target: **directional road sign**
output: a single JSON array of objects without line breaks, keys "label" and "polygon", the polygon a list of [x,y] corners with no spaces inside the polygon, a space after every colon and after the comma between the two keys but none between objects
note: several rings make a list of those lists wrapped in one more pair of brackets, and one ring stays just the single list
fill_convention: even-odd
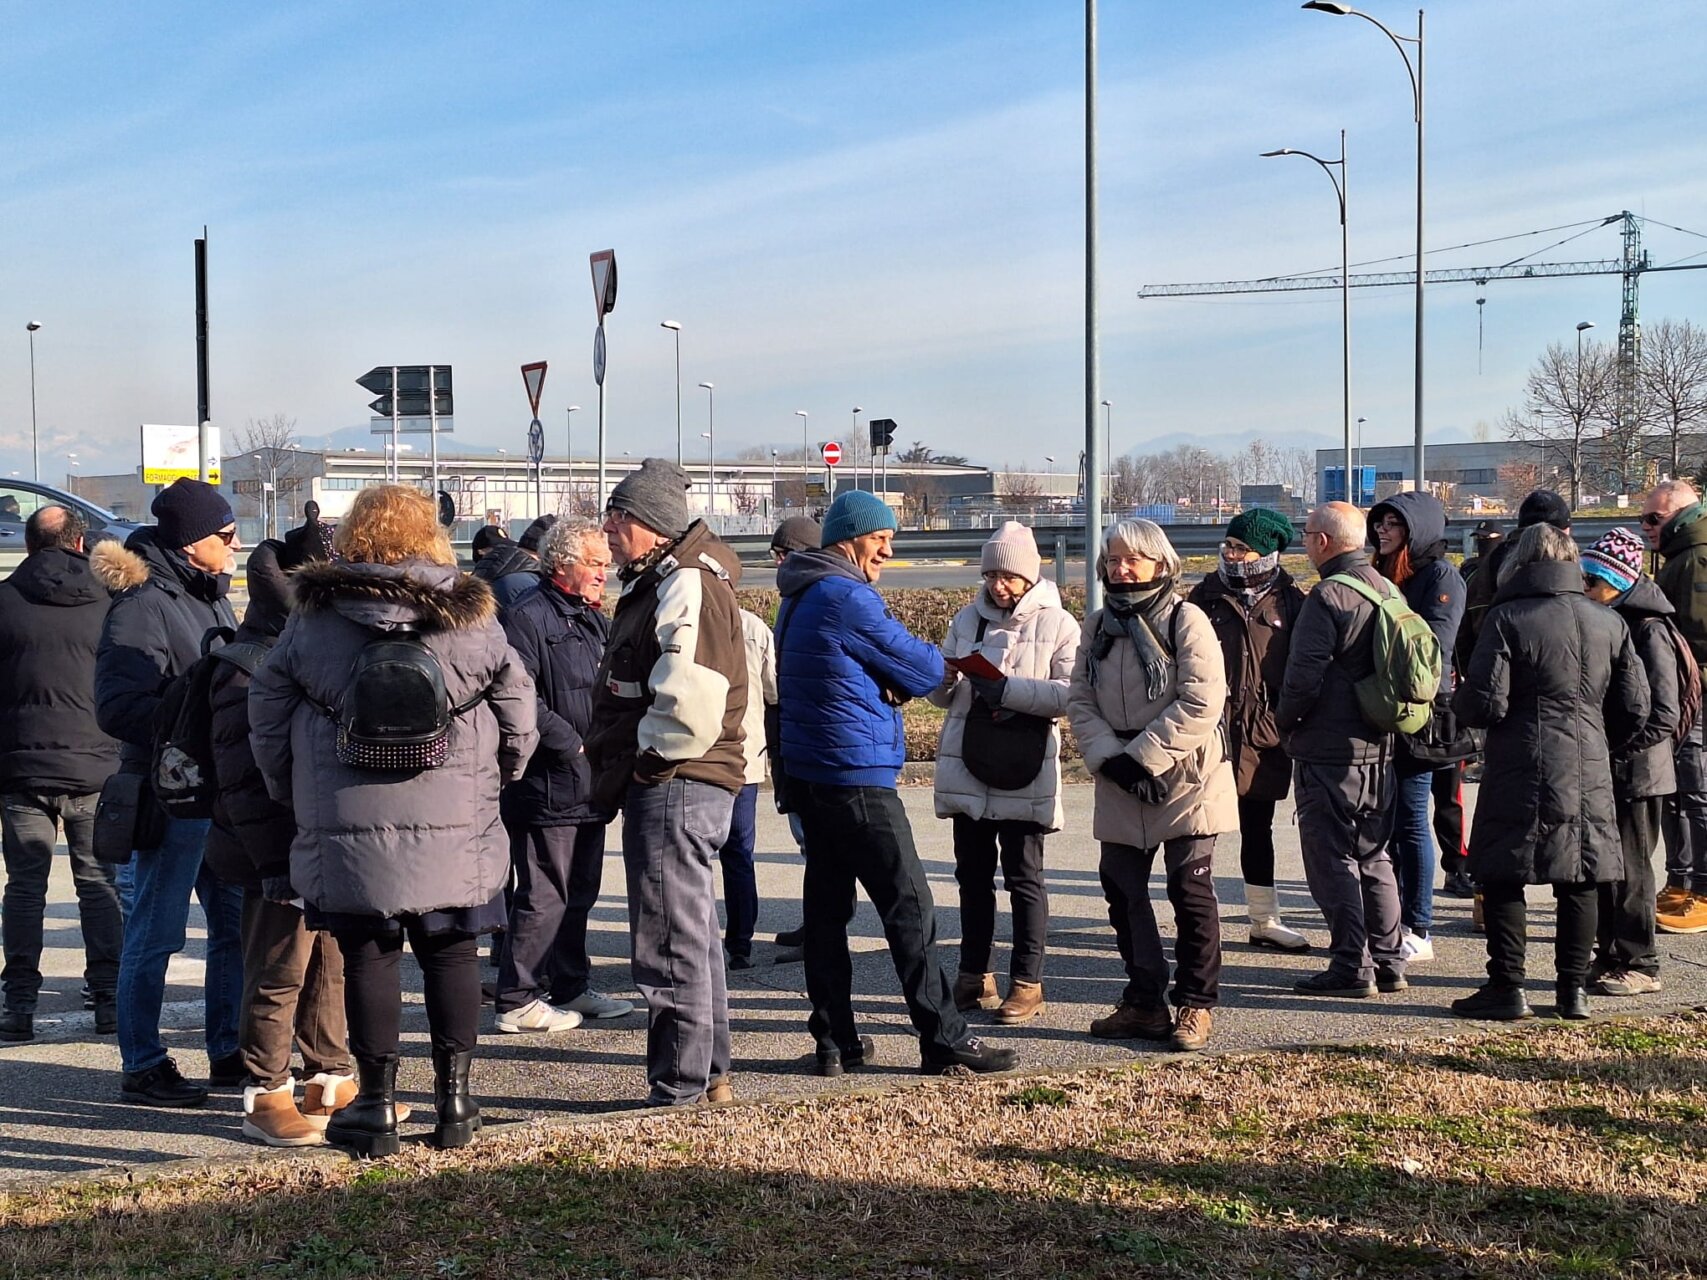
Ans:
[{"label": "directional road sign", "polygon": [[547,362],[542,361],[521,365],[521,372],[533,417],[538,419],[540,399],[547,368]]},{"label": "directional road sign", "polygon": [[823,444],[822,449],[823,460],[827,466],[833,467],[838,465],[842,458],[842,448],[838,441],[830,441]]},{"label": "directional road sign", "polygon": [[[441,417],[449,417],[454,411],[451,366],[395,366],[396,380],[392,366],[375,367],[356,380],[359,385],[379,396],[369,405],[372,412],[383,417],[430,417],[434,412]],[[428,389],[430,371],[433,388],[430,405]]]}]

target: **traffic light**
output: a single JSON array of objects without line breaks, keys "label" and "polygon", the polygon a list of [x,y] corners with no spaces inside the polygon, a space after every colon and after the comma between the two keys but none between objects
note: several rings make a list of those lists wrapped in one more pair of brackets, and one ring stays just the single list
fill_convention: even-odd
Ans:
[{"label": "traffic light", "polygon": [[871,450],[875,452],[887,453],[892,445],[897,427],[893,419],[871,419],[869,425]]}]

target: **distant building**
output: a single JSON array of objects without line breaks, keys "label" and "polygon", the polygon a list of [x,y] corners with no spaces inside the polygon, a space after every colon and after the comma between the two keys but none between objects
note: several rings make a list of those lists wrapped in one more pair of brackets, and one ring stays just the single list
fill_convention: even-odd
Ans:
[{"label": "distant building", "polygon": [[[1542,461],[1541,451],[1530,442],[1504,440],[1486,442],[1454,443],[1427,446],[1425,457],[1426,475],[1431,487],[1444,485],[1449,506],[1466,507],[1472,498],[1501,499],[1501,469],[1515,464],[1533,467]],[[1376,500],[1415,486],[1413,445],[1397,446],[1375,446],[1354,450],[1354,474],[1361,471],[1363,506],[1372,491]],[[1340,448],[1317,449],[1318,490],[1326,500],[1341,500],[1345,497],[1344,452]]]}]

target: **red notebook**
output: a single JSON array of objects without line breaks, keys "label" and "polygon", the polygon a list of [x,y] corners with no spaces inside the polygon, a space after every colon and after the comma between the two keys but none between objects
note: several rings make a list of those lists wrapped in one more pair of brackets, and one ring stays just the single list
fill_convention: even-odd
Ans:
[{"label": "red notebook", "polygon": [[957,658],[945,658],[946,664],[965,675],[993,680],[1002,678],[1002,672],[980,653],[976,652],[965,657]]}]

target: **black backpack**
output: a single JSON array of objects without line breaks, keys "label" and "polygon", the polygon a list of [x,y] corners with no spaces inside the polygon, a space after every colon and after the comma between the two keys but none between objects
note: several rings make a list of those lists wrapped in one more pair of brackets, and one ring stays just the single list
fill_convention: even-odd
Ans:
[{"label": "black backpack", "polygon": [[375,632],[359,651],[352,668],[350,682],[339,707],[313,704],[338,725],[336,758],[347,767],[377,770],[420,770],[441,767],[448,757],[450,722],[486,698],[484,689],[463,704],[450,703],[440,662],[416,631],[402,628]]},{"label": "black backpack", "polygon": [[[155,723],[159,726],[153,747],[150,774],[151,787],[160,806],[171,818],[204,819],[211,817],[218,788],[213,755],[211,727],[211,683],[220,663],[232,665],[252,676],[267,656],[268,647],[252,641],[236,642],[231,628],[212,628],[204,638],[201,656],[167,686]],[[211,648],[217,640],[223,647]]]}]

